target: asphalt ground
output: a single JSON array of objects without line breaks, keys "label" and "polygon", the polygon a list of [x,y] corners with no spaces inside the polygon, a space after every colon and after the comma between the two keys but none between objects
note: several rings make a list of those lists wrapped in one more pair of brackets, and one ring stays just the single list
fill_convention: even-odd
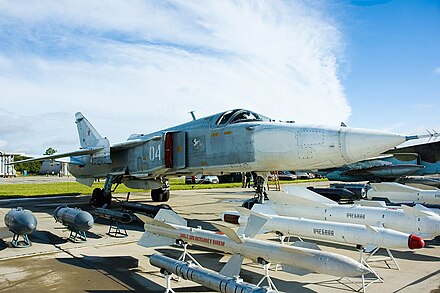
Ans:
[{"label": "asphalt ground", "polygon": [[[93,227],[87,234],[88,242],[74,243],[68,240],[69,231],[52,217],[53,210],[60,205],[67,205],[90,211],[88,204],[89,196],[0,200],[0,292],[165,292],[165,279],[159,274],[159,269],[150,265],[148,257],[155,253],[160,253],[177,259],[182,252],[181,248],[172,246],[147,249],[136,244],[143,232],[142,222],[126,225],[128,238],[115,238],[107,235],[109,221],[105,219],[98,219]],[[414,251],[392,251],[401,269],[397,270],[390,261],[390,269],[384,261],[370,263],[371,267],[383,278],[384,283],[372,283],[365,292],[440,292],[440,240],[428,241],[425,249]],[[168,203],[178,213],[189,221],[189,226],[201,226],[205,229],[215,229],[210,223],[220,222],[220,215],[223,211],[232,210],[246,199],[253,197],[253,191],[249,189],[233,188],[235,189],[221,189],[174,191]],[[340,281],[335,277],[327,275],[311,274],[303,276],[298,276],[279,271],[271,270],[270,275],[279,290],[285,292],[352,292],[359,289],[360,279],[345,279]],[[21,206],[32,211],[38,220],[37,230],[29,237],[33,245],[28,248],[11,248],[12,233],[5,227],[4,216],[10,208]],[[218,272],[229,257],[215,251],[193,246],[188,250],[204,267]],[[244,281],[256,284],[262,277],[264,272],[262,267],[245,259],[241,274]],[[358,260],[359,254],[353,247],[317,242],[322,250],[342,254]],[[189,280],[172,281],[172,287],[175,292],[213,292]],[[148,193],[131,195],[130,201],[153,204]],[[275,234],[267,234],[259,237],[273,241],[277,241]],[[113,202],[112,209],[118,210],[121,203]],[[115,194],[120,200],[125,199],[126,194]],[[312,185],[328,184],[320,182]],[[379,255],[386,256],[383,250]]]}]

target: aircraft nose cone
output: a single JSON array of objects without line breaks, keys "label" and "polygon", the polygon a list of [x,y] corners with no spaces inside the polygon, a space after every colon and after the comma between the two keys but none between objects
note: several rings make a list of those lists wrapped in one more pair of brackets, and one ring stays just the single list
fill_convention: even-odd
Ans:
[{"label": "aircraft nose cone", "polygon": [[408,247],[411,249],[420,249],[424,247],[424,243],[425,244],[423,239],[419,237],[412,234],[411,234],[408,239]]},{"label": "aircraft nose cone", "polygon": [[400,144],[406,141],[405,136],[373,130],[347,128],[349,129],[342,129],[340,134],[341,148],[341,152],[344,159],[348,163],[350,163],[369,158],[377,156],[383,152]]}]

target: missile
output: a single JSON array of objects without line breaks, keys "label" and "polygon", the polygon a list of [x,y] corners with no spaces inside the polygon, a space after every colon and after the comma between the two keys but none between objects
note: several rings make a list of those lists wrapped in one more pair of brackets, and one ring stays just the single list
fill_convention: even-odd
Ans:
[{"label": "missile", "polygon": [[241,226],[239,231],[248,227],[247,223],[251,217],[258,217],[267,219],[266,223],[258,233],[262,233],[266,230],[282,233],[284,235],[290,235],[312,239],[354,245],[361,245],[367,252],[371,252],[378,247],[392,249],[417,249],[425,247],[423,239],[417,236],[389,229],[367,225],[334,222],[292,217],[279,216],[271,209],[265,205],[255,204],[250,211],[244,207],[237,208],[238,212],[226,212],[222,214],[222,219],[233,224],[237,223]]},{"label": "missile", "polygon": [[371,183],[371,189],[367,191],[367,199],[387,199],[392,202],[398,202],[405,203],[403,202],[426,204],[436,205],[440,205],[440,189],[428,190],[423,190],[418,188],[397,183],[393,182],[386,182],[384,183]]},{"label": "missile", "polygon": [[106,208],[97,208],[92,212],[98,217],[108,219],[112,221],[117,221],[121,223],[127,224],[131,222],[132,222],[133,218],[129,213],[125,213],[111,210]]},{"label": "missile", "polygon": [[[31,234],[36,229],[37,225],[37,221],[34,215],[29,210],[25,210],[21,207],[11,209],[4,217],[5,224],[12,233],[14,233],[12,242],[11,243],[13,247],[20,248],[28,247],[32,244],[29,240],[27,235]],[[23,238],[23,242],[18,241],[20,236],[24,237]]]},{"label": "missile", "polygon": [[[234,230],[218,224],[212,224],[222,232],[207,231],[200,228],[186,227],[186,221],[171,210],[160,210],[154,219],[140,215],[139,216],[144,222],[145,232],[138,242],[140,246],[149,247],[171,245],[176,242],[192,244],[228,253],[234,254],[219,273],[231,277],[239,275],[244,256],[265,266],[271,263],[281,264],[284,271],[299,274],[305,274],[313,272],[342,277],[350,277],[363,276],[371,271],[362,264],[348,257],[332,253],[320,251],[316,244],[307,242],[295,243],[291,246],[283,245],[278,243],[254,239],[256,233],[250,232],[244,235],[238,236]],[[249,226],[260,228],[266,222],[257,219],[248,222]]]},{"label": "missile", "polygon": [[284,192],[269,191],[268,196],[270,200],[265,204],[274,211],[277,215],[337,222],[350,223],[363,225],[376,226],[380,225],[385,228],[415,235],[425,239],[432,239],[440,234],[440,216],[434,212],[420,205],[414,207],[402,206],[401,209],[388,207],[377,207],[354,205],[340,205],[333,201],[309,190],[298,186],[284,186]]},{"label": "missile", "polygon": [[235,293],[239,292],[244,293],[265,293],[269,291],[255,285],[239,281],[235,278],[224,276],[218,273],[178,260],[173,259],[159,254],[153,254],[150,258],[150,262],[152,265],[160,268],[171,274],[171,273],[183,278],[186,280],[190,280],[215,291],[225,293]]},{"label": "missile", "polygon": [[68,228],[71,232],[69,239],[76,242],[76,237],[80,236],[81,240],[87,241],[85,232],[91,229],[94,223],[94,220],[91,214],[78,208],[72,208],[65,206],[60,206],[55,209],[53,216],[55,220]]},{"label": "missile", "polygon": [[169,205],[165,204],[155,205],[144,204],[131,202],[125,201],[127,202],[123,202],[122,207],[123,208],[127,210],[142,212],[146,214],[150,215],[153,217],[158,213],[160,209],[167,209],[172,210],[172,209]]}]

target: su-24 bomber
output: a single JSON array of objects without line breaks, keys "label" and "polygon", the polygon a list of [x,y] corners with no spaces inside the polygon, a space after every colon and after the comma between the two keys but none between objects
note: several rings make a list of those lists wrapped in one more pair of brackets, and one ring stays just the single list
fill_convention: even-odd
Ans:
[{"label": "su-24 bomber", "polygon": [[100,206],[111,201],[112,185],[123,183],[130,188],[150,189],[153,201],[165,201],[169,199],[168,177],[182,175],[215,175],[233,172],[254,171],[265,180],[272,170],[304,170],[332,168],[377,156],[383,152],[408,140],[438,135],[434,134],[406,136],[373,130],[345,127],[311,126],[282,122],[277,122],[254,112],[242,109],[234,109],[191,121],[187,123],[148,134],[133,134],[124,142],[111,144],[106,137],[102,137],[87,119],[79,112],[75,114],[81,149],[66,153],[62,153],[25,160],[20,162],[70,157],[68,169],[78,182],[91,186],[96,178],[106,178],[103,190],[98,188],[93,191],[92,200],[95,206]]},{"label": "su-24 bomber", "polygon": [[355,205],[341,205],[308,189],[296,186],[284,186],[284,192],[271,191],[268,195],[269,201],[264,203],[277,214],[283,216],[301,217],[318,220],[366,225],[374,227],[381,227],[415,235],[425,239],[432,239],[440,235],[440,216],[431,210],[420,205],[412,207],[404,205],[400,208],[391,207],[375,207]]}]

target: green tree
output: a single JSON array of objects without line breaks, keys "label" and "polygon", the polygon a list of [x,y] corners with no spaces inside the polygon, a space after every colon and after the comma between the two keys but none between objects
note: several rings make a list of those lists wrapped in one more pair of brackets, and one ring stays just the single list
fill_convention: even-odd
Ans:
[{"label": "green tree", "polygon": [[45,152],[44,155],[51,155],[57,152],[57,150],[52,148],[53,147],[49,147]]},{"label": "green tree", "polygon": [[[21,163],[17,164],[14,166],[15,170],[19,172],[23,172],[26,169],[29,174],[34,173],[38,173],[41,167],[42,163],[43,162],[28,162],[24,163]],[[19,156],[14,156],[14,161],[29,159],[29,157]]]}]

